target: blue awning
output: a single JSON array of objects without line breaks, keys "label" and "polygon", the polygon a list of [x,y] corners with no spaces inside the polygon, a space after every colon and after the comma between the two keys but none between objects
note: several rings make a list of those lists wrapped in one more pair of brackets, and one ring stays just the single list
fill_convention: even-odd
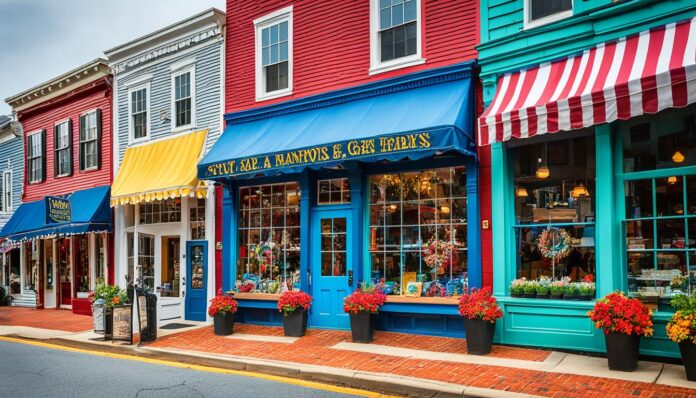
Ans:
[{"label": "blue awning", "polygon": [[454,151],[474,156],[473,90],[469,63],[458,67],[456,76],[449,68],[446,76],[429,72],[426,77],[415,78],[409,76],[378,88],[375,83],[362,91],[353,89],[349,94],[335,93],[313,102],[306,100],[288,111],[289,106],[278,110],[271,106],[263,117],[245,117],[244,112],[237,119],[228,117],[228,125],[221,137],[198,165],[198,178],[213,179],[224,177],[271,175],[282,173],[297,173],[308,167],[315,169],[334,166],[349,160],[372,162],[386,160],[419,159],[450,151]]},{"label": "blue awning", "polygon": [[110,191],[110,186],[101,186],[93,188],[77,191],[67,196],[71,209],[71,221],[60,223],[47,223],[46,214],[46,201],[42,199],[37,201],[24,203],[20,205],[0,232],[0,238],[5,238],[11,241],[22,241],[40,237],[66,236],[91,232],[110,232],[112,228],[111,210],[109,205]]}]

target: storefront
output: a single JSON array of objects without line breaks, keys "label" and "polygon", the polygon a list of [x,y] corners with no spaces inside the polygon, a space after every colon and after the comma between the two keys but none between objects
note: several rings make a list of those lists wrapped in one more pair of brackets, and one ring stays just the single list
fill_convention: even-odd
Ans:
[{"label": "storefront", "polygon": [[[677,345],[667,340],[664,326],[671,314],[658,307],[659,298],[667,299],[676,291],[691,292],[696,266],[696,104],[696,66],[694,38],[696,22],[693,18],[652,29],[592,47],[576,55],[504,74],[498,81],[495,96],[479,121],[479,145],[491,145],[493,175],[492,192],[493,207],[494,259],[494,290],[506,312],[495,337],[502,343],[604,352],[604,341],[601,331],[595,330],[586,314],[595,301],[558,300],[513,297],[511,286],[528,281],[563,283],[596,283],[596,298],[618,290],[640,298],[655,309],[655,337],[642,340],[642,354],[678,357]],[[555,239],[554,244],[562,244],[558,255],[549,255],[546,239]]]},{"label": "storefront", "polygon": [[[224,185],[223,214],[223,288],[234,291],[241,308],[240,321],[271,324],[281,321],[275,304],[281,291],[300,288],[315,297],[309,323],[312,327],[348,329],[348,318],[343,312],[343,298],[365,281],[383,285],[389,297],[379,316],[379,326],[384,329],[433,334],[462,334],[455,298],[467,286],[481,285],[481,272],[476,150],[473,139],[473,107],[472,62],[418,73],[253,110],[226,115],[227,130],[199,164],[199,178],[213,180]],[[428,256],[429,247],[438,249],[434,256]]]},{"label": "storefront", "polygon": [[67,308],[78,314],[91,315],[90,291],[93,291],[98,280],[113,281],[112,254],[113,242],[111,212],[109,205],[109,186],[80,190],[62,197],[53,196],[20,205],[0,233],[14,249],[8,251],[5,256],[10,259],[11,275],[18,275],[18,281],[11,281],[11,290],[23,292],[20,305],[44,308]]},{"label": "storefront", "polygon": [[207,134],[207,130],[176,135],[141,145],[127,148],[112,188],[111,203],[116,212],[118,245],[116,257],[118,266],[117,282],[121,285],[131,284],[158,295],[158,317],[160,321],[180,318],[188,320],[205,321],[208,298],[213,287],[214,261],[212,257],[214,217],[214,187],[196,179],[196,164],[203,150]]}]

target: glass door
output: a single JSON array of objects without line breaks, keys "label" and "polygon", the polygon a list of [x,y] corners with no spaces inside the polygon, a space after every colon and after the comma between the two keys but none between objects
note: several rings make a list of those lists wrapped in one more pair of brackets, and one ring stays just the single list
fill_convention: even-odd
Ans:
[{"label": "glass door", "polygon": [[207,258],[207,241],[188,241],[186,248],[187,270],[185,300],[185,319],[195,321],[206,321],[207,292],[207,276],[206,278]]}]

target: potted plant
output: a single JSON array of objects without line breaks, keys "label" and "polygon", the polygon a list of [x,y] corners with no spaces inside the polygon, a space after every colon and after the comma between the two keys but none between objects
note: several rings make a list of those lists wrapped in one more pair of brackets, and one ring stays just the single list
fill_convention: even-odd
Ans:
[{"label": "potted plant", "polygon": [[491,292],[489,288],[478,289],[474,288],[462,295],[459,301],[459,312],[464,318],[464,324],[466,335],[468,354],[485,355],[491,352],[493,336],[497,319],[502,317],[502,312]]},{"label": "potted plant", "polygon": [[308,317],[307,313],[312,301],[312,297],[307,293],[300,291],[285,291],[280,297],[277,305],[278,309],[283,315],[284,336],[300,337],[304,336],[307,328],[307,323]]},{"label": "potted plant", "polygon": [[529,281],[524,284],[523,289],[523,297],[526,298],[535,298],[536,296],[536,291],[538,283],[539,282],[533,281]]},{"label": "potted plant", "polygon": [[215,297],[210,300],[210,306],[207,313],[214,319],[214,334],[225,336],[233,333],[234,318],[238,308],[238,304],[234,298],[222,294],[221,288]]},{"label": "potted plant", "polygon": [[537,298],[545,298],[545,299],[549,298],[550,287],[549,286],[551,282],[550,278],[546,276],[542,276],[537,282],[536,287],[536,292]]},{"label": "potted plant", "polygon": [[687,380],[692,381],[696,381],[696,296],[689,296],[681,294],[674,297],[671,303],[676,311],[672,316],[666,327],[667,335],[670,339],[679,345],[680,351],[686,374]]},{"label": "potted plant", "polygon": [[593,310],[589,311],[588,315],[597,328],[603,329],[605,335],[606,347],[609,368],[613,370],[628,371],[633,371],[637,369],[640,340],[641,336],[650,337],[653,333],[652,311],[636,298],[629,298],[620,292],[614,292],[597,301]]},{"label": "potted plant", "polygon": [[381,290],[370,284],[363,283],[359,289],[355,291],[350,295],[344,298],[344,312],[348,313],[350,317],[350,321],[352,337],[353,342],[368,343],[373,340],[376,314],[379,312],[379,308],[383,305],[386,300],[386,296]]},{"label": "potted plant", "polygon": [[673,312],[676,310],[672,304],[673,299],[680,295],[687,294],[688,290],[688,276],[676,276],[672,278],[668,291],[664,294],[658,299],[658,311],[663,312]]},{"label": "potted plant", "polygon": [[550,294],[552,299],[562,299],[566,284],[568,283],[567,277],[565,277],[565,278],[551,282],[549,286]]},{"label": "potted plant", "polygon": [[524,287],[528,280],[524,277],[517,279],[513,280],[510,286],[510,293],[512,297],[522,297],[524,293]]},{"label": "potted plant", "polygon": [[563,298],[567,300],[577,300],[578,298],[578,291],[577,284],[572,282],[567,282],[564,287]]},{"label": "potted plant", "polygon": [[579,300],[589,301],[593,299],[595,294],[596,287],[594,282],[581,282],[577,284],[579,295]]},{"label": "potted plant", "polygon": [[89,294],[92,301],[92,313],[93,319],[102,319],[104,325],[94,325],[95,331],[103,332],[108,335],[111,334],[111,319],[112,313],[111,308],[117,305],[122,305],[129,302],[128,297],[125,291],[114,285],[109,285],[104,282],[103,278],[98,278],[94,291]]}]

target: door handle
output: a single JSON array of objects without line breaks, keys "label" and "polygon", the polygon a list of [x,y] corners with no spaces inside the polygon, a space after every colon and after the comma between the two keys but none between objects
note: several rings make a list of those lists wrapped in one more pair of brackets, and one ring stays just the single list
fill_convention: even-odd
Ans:
[{"label": "door handle", "polygon": [[348,286],[351,286],[352,288],[353,282],[353,271],[352,269],[347,271],[348,275]]}]

